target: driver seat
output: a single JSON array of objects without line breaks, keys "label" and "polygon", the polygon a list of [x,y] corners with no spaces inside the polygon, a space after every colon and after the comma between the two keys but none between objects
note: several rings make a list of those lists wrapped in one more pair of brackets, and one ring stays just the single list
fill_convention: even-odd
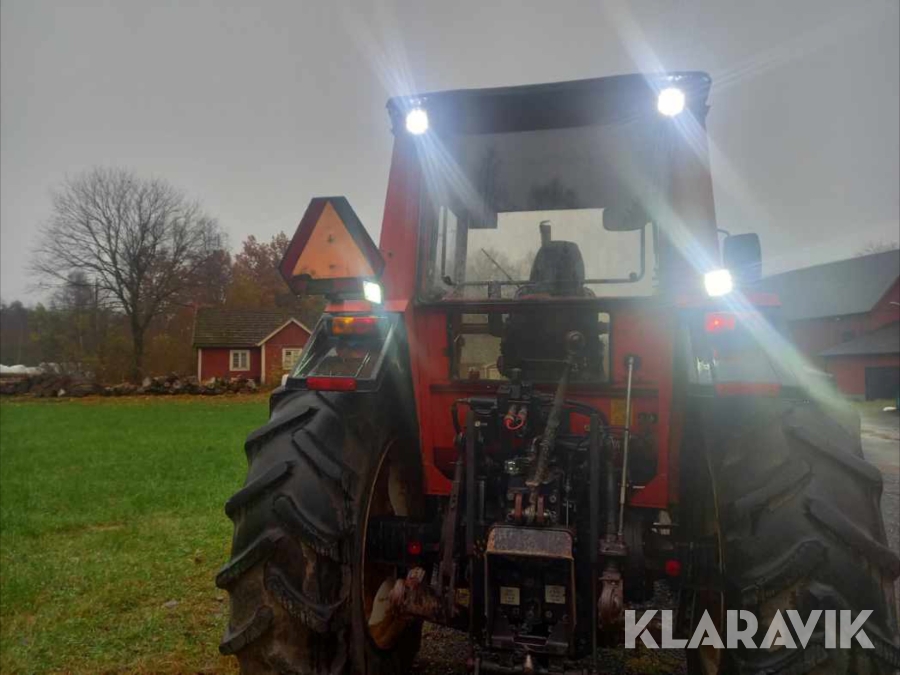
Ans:
[{"label": "driver seat", "polygon": [[585,278],[583,258],[577,243],[565,241],[549,241],[542,244],[535,257],[530,274],[528,289],[529,294],[549,294],[553,296],[579,296],[584,295],[583,285]]}]

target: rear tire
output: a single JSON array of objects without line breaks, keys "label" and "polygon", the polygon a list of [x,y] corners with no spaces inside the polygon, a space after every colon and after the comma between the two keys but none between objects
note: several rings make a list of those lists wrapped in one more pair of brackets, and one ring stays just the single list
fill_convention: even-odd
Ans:
[{"label": "rear tire", "polygon": [[[696,461],[686,481],[695,483],[691,499],[704,491],[696,483],[711,478],[705,488],[712,499],[718,523],[714,533],[724,576],[724,608],[751,610],[760,622],[755,641],[758,646],[777,610],[796,609],[805,620],[813,609],[850,609],[854,617],[863,609],[874,610],[863,628],[876,649],[862,649],[855,639],[853,649],[825,649],[824,617],[818,623],[806,649],[728,650],[719,653],[719,673],[758,673],[768,675],[855,675],[891,673],[900,667],[900,651],[892,581],[900,574],[900,558],[887,547],[880,503],[882,480],[879,471],[863,459],[858,424],[848,424],[844,416],[829,416],[812,403],[766,398],[723,398],[705,402],[699,417],[706,452],[704,472]],[[688,652],[689,672],[706,675],[716,672],[697,652]]]},{"label": "rear tire", "polygon": [[365,523],[380,470],[389,454],[405,467],[406,488],[413,499],[421,495],[421,476],[414,444],[404,445],[372,395],[299,392],[280,399],[268,423],[249,435],[245,446],[249,467],[245,486],[227,501],[225,511],[235,523],[231,560],[217,575],[216,584],[230,594],[230,622],[219,651],[237,656],[243,675],[336,675],[347,673],[374,675],[408,672],[419,646],[421,623],[397,625],[378,647],[369,628],[373,592],[364,588]]}]

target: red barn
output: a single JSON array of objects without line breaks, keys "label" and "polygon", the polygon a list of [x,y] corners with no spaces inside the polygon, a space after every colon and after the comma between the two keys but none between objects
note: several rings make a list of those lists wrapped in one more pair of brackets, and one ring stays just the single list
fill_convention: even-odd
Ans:
[{"label": "red barn", "polygon": [[900,386],[900,270],[900,251],[893,250],[796,270],[766,278],[761,282],[764,289],[778,294],[782,303],[782,309],[793,341],[813,365],[831,374],[840,390],[850,397],[869,400],[897,397]]},{"label": "red barn", "polygon": [[311,332],[298,318],[282,310],[231,310],[204,308],[197,311],[194,327],[193,346],[197,351],[197,377],[202,381],[212,378],[238,377],[242,376],[263,383],[277,384],[285,373],[289,372],[298,360]]}]

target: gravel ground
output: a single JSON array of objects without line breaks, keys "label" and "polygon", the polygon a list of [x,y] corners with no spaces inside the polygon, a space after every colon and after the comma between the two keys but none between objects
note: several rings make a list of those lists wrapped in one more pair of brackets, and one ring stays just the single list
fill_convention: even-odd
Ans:
[{"label": "gravel ground", "polygon": [[[900,415],[885,413],[866,413],[862,420],[862,439],[864,452],[868,460],[880,469],[884,477],[882,505],[889,546],[900,554]],[[469,652],[465,634],[442,627],[426,624],[420,653],[410,675],[458,675],[465,672],[465,663]],[[601,650],[601,672],[626,675],[656,673],[670,675],[681,675],[686,671],[680,651],[662,650],[657,651],[639,650],[625,652],[624,648]],[[658,586],[656,598],[646,605],[653,608],[672,606],[671,599],[662,587]],[[895,592],[898,602],[898,616],[900,616],[900,578],[895,584]]]},{"label": "gravel ground", "polygon": [[[458,675],[465,672],[465,665],[468,654],[468,644],[464,633],[426,623],[422,641],[422,647],[411,675]],[[685,675],[684,659],[682,650],[648,650],[639,641],[638,649],[626,651],[623,647],[599,650],[598,666],[601,673],[621,675]],[[634,608],[638,610],[644,608],[675,609],[675,602],[665,583],[657,583],[654,596],[651,600]],[[582,668],[590,668],[590,659],[582,662]]]}]

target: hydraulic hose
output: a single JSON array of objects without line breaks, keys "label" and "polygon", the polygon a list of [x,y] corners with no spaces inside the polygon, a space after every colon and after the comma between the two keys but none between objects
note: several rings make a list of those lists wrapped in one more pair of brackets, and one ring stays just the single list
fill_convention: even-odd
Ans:
[{"label": "hydraulic hose", "polygon": [[537,458],[531,475],[526,481],[526,485],[534,492],[545,480],[551,452],[554,446],[556,437],[560,424],[563,410],[565,406],[565,398],[571,364],[571,358],[564,367],[563,373],[558,385],[551,410],[544,431],[539,442]]},{"label": "hydraulic hose", "polygon": [[624,434],[622,470],[619,498],[618,531],[618,540],[622,541],[624,533],[624,519],[627,488],[628,463],[629,459],[629,447],[631,431],[632,388],[633,374],[635,362],[635,357],[631,355],[626,356],[627,374],[626,399],[626,414]]}]

